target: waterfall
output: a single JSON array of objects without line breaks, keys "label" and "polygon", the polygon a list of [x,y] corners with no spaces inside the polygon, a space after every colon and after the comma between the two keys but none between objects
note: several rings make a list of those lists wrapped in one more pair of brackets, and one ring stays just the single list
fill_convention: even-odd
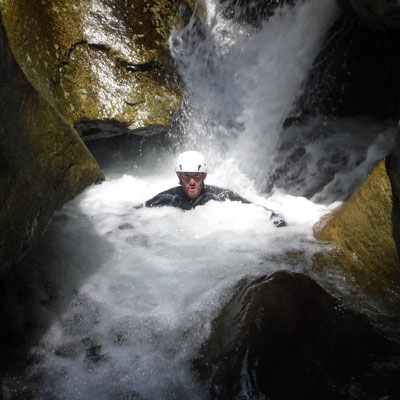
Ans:
[{"label": "waterfall", "polygon": [[344,201],[361,182],[374,165],[393,148],[396,133],[392,126],[380,123],[364,116],[356,119],[317,117],[306,119],[303,124],[283,129],[284,121],[293,113],[296,100],[301,94],[307,77],[313,67],[314,60],[320,49],[328,29],[338,14],[336,2],[328,0],[320,1],[312,0],[278,8],[273,16],[259,28],[251,28],[223,18],[220,6],[211,1],[207,2],[208,13],[201,26],[195,14],[183,30],[175,30],[170,40],[171,51],[174,56],[185,85],[184,104],[178,130],[180,149],[197,148],[207,155],[209,162],[218,172],[219,177],[239,171],[255,183],[259,193],[268,192],[274,185],[293,195],[304,196],[328,204],[337,200]]},{"label": "waterfall", "polygon": [[[204,22],[203,35],[198,35],[198,24],[190,23],[181,31],[176,30],[171,38],[171,48],[186,86],[184,116],[181,128],[188,143],[186,147],[198,145],[216,164],[233,157],[239,169],[254,179],[263,180],[273,168],[273,156],[277,149],[283,123],[288,116],[307,76],[327,30],[338,12],[335,2],[330,0],[316,1],[312,0],[277,9],[276,14],[255,31],[223,18],[217,6],[212,1],[207,2],[208,15]],[[188,55],[187,46],[191,50]]]}]

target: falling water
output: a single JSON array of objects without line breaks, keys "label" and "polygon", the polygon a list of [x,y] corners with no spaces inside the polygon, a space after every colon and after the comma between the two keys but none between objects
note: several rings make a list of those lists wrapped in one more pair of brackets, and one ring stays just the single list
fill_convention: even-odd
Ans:
[{"label": "falling water", "polygon": [[[59,211],[39,245],[6,278],[2,296],[7,299],[10,332],[15,333],[16,343],[27,343],[17,351],[18,357],[11,351],[10,369],[1,381],[3,398],[80,399],[119,399],[206,398],[205,394],[191,367],[191,360],[210,333],[212,320],[231,295],[233,286],[245,275],[253,276],[281,269],[309,272],[313,255],[322,246],[312,238],[312,225],[350,193],[377,160],[389,151],[394,135],[390,128],[366,120],[358,121],[309,119],[302,128],[283,130],[282,126],[302,88],[325,33],[337,12],[334,0],[312,0],[280,9],[258,30],[223,19],[217,5],[209,1],[200,34],[194,16],[183,31],[175,31],[170,40],[171,49],[184,82],[184,107],[171,137],[176,139],[174,150],[195,148],[204,152],[209,161],[208,183],[234,189],[255,204],[211,202],[188,212],[166,207],[158,209],[133,208],[159,192],[177,184],[173,171],[175,151],[146,145],[140,155],[123,143],[112,150],[94,144],[93,150],[104,169],[107,179],[102,185],[91,187]],[[274,209],[286,218],[289,227],[277,229],[270,222],[264,208],[259,205]],[[335,287],[346,293],[346,283],[331,275]],[[291,158],[295,147],[301,148],[301,154],[292,165],[284,161]],[[265,190],[270,182],[276,183],[272,196],[265,196]],[[361,126],[365,140],[356,135]],[[315,174],[322,164],[324,175]]]}]

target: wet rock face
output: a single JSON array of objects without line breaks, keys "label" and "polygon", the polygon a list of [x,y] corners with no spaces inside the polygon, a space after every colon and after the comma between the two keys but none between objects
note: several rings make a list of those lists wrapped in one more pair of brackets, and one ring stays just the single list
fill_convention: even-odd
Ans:
[{"label": "wet rock face", "polygon": [[56,0],[33,2],[29,0],[1,2],[0,7],[12,50],[18,63],[32,84],[45,99],[56,108],[68,123],[75,124],[82,120],[115,120],[131,130],[142,129],[154,125],[169,125],[180,103],[180,94],[176,77],[171,66],[168,39],[174,23],[175,3],[164,0]]},{"label": "wet rock face", "polygon": [[[319,114],[343,117],[352,117],[366,114],[382,120],[398,118],[400,110],[400,77],[398,73],[400,66],[400,56],[396,45],[400,41],[399,4],[393,1],[344,0],[340,1],[345,13],[337,19],[327,34],[323,48],[314,63],[315,67],[310,72],[303,95],[297,101],[296,117]],[[360,280],[364,274],[363,285],[371,285],[367,281],[373,272],[383,276],[393,275],[398,280],[399,269],[400,239],[399,232],[400,222],[400,187],[397,176],[400,171],[399,144],[396,151],[372,171],[370,175],[347,202],[330,216],[324,217],[314,228],[315,235],[318,239],[334,242],[340,250],[334,255],[335,262],[347,269],[358,273]]]},{"label": "wet rock face", "polygon": [[3,26],[0,24],[0,74],[1,78],[0,95],[0,270],[20,259],[41,236],[55,211],[93,182],[103,179],[102,171],[75,131],[62,120],[54,109],[32,88],[12,56]]},{"label": "wet rock face", "polygon": [[[357,267],[364,270],[366,274],[373,272],[390,275],[400,275],[399,255],[394,237],[395,227],[393,216],[398,215],[399,209],[393,206],[393,187],[388,175],[386,161],[382,160],[370,173],[363,183],[343,205],[334,210],[332,214],[323,217],[314,227],[314,234],[316,239],[333,242],[338,246],[343,254],[344,260],[342,264],[348,268]],[[392,163],[392,168],[398,169],[398,164]]]},{"label": "wet rock face", "polygon": [[[385,378],[370,366],[375,362],[381,362],[382,369],[391,350],[391,345],[375,333],[367,322],[360,317],[339,307],[338,302],[311,279],[302,274],[280,271],[267,276],[263,276],[249,282],[242,282],[242,287],[214,322],[214,330],[194,364],[202,380],[209,380],[210,398],[295,399],[361,399],[377,398],[386,394],[398,393],[400,388],[391,382],[399,371],[391,370],[388,362]],[[382,377],[378,385],[370,381],[373,373]]]},{"label": "wet rock face", "polygon": [[365,24],[374,28],[381,28],[385,29],[390,28],[400,28],[400,3],[395,0],[338,0],[338,2],[342,7],[344,11],[364,24]]},{"label": "wet rock face", "polygon": [[246,23],[256,27],[260,27],[264,21],[270,17],[282,7],[288,4],[293,5],[296,0],[220,0],[220,2],[223,7],[223,13],[225,17],[241,23]]},{"label": "wet rock face", "polygon": [[400,29],[384,30],[373,29],[358,23],[346,15],[341,15],[335,22],[327,33],[322,49],[316,59],[305,84],[305,90],[297,101],[297,106],[293,114],[297,116],[316,115],[321,114],[331,116],[352,117],[366,114],[379,119],[398,119],[400,112],[400,77],[398,73],[400,66],[400,55],[397,44],[400,39]]}]

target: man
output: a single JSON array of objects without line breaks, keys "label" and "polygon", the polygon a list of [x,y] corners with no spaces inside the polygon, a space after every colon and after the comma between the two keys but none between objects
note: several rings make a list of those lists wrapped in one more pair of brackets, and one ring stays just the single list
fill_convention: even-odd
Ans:
[{"label": "man", "polygon": [[[207,175],[207,166],[204,156],[200,153],[196,151],[188,151],[181,154],[176,161],[176,172],[179,179],[180,185],[160,193],[151,199],[145,202],[145,207],[171,206],[180,208],[184,210],[189,210],[197,206],[206,204],[209,200],[222,201],[228,200],[235,201],[239,201],[246,204],[251,203],[232,191],[214,186],[205,185],[204,181]],[[271,210],[266,208],[271,214],[270,218],[276,227],[286,226],[286,223],[282,217]]]}]

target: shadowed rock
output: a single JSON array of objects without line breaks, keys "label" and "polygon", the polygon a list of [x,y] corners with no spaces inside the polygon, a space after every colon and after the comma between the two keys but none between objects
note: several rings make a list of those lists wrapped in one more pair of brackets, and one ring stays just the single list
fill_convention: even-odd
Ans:
[{"label": "shadowed rock", "polygon": [[[336,300],[311,279],[301,274],[280,271],[267,276],[262,276],[250,282],[242,282],[240,289],[214,322],[213,333],[202,349],[195,365],[202,379],[209,382],[210,398],[293,399],[320,399],[379,398],[373,396],[399,393],[399,385],[394,383],[400,372],[391,366],[387,359],[392,349],[388,342],[377,335],[362,318],[342,309]],[[381,382],[374,385],[369,374],[374,369]],[[381,368],[380,372],[376,366],[379,361]]]},{"label": "shadowed rock", "polygon": [[400,260],[400,141],[398,136],[398,143],[396,147],[392,153],[387,157],[386,165],[391,184],[393,199],[392,219],[393,227],[393,236],[395,240],[397,246],[397,250]]},{"label": "shadowed rock", "polygon": [[400,39],[400,29],[384,30],[378,30],[362,25],[345,15],[341,15],[328,31],[321,50],[315,60],[306,82],[304,91],[297,101],[296,106],[291,118],[286,121],[286,125],[290,124],[293,118],[300,118],[305,116],[322,114],[331,116],[352,117],[366,114],[382,120],[398,118],[400,110],[400,99],[399,95],[400,79],[398,72],[400,65],[400,57],[397,45]]},{"label": "shadowed rock", "polygon": [[5,32],[1,24],[0,29],[0,153],[0,269],[19,260],[41,236],[55,211],[93,182],[103,179],[102,173],[97,163],[75,131],[62,120],[57,113],[32,87],[14,60],[9,48]]}]

